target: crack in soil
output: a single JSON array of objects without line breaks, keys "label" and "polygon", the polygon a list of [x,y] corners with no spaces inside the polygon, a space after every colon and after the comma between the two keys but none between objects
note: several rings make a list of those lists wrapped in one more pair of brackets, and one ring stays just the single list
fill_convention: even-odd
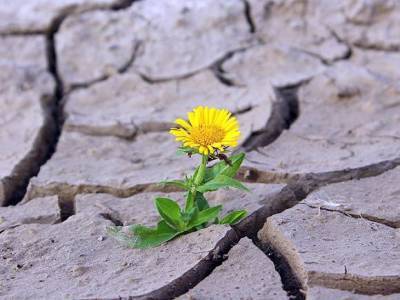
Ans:
[{"label": "crack in soil", "polygon": [[118,10],[125,9],[132,5],[135,1],[142,1],[140,0],[120,0],[110,5],[104,4],[95,4],[87,6],[78,4],[77,3],[68,5],[62,8],[61,10],[50,22],[49,28],[39,29],[32,29],[28,28],[20,29],[16,29],[3,32],[0,32],[0,36],[22,36],[43,35],[47,35],[53,30],[54,26],[57,22],[61,22],[60,23],[70,15],[77,13],[82,13],[90,11],[105,10]]},{"label": "crack in soil", "polygon": [[270,244],[262,243],[258,238],[254,238],[253,243],[274,263],[275,269],[280,275],[283,289],[287,292],[289,299],[298,300],[306,300],[306,288],[301,281],[295,274],[288,261],[285,256],[280,253],[272,248]]},{"label": "crack in soil", "polygon": [[350,212],[348,211],[337,209],[331,209],[324,207],[316,205],[313,205],[305,203],[299,203],[315,209],[331,212],[338,213],[339,213],[348,217],[356,219],[361,219],[369,221],[375,223],[383,225],[396,229],[396,228],[400,228],[400,222],[391,221],[373,216],[368,214],[358,213],[360,214]]},{"label": "crack in soil", "polygon": [[249,138],[244,142],[243,147],[246,151],[250,151],[260,147],[269,145],[277,139],[285,129],[289,129],[291,125],[295,122],[299,115],[299,108],[298,89],[303,83],[296,84],[298,85],[279,88],[275,88],[275,91],[278,101],[274,102],[273,104],[271,116],[268,121],[264,129],[253,132]]},{"label": "crack in soil", "polygon": [[347,291],[351,291],[357,294],[368,295],[388,295],[395,294],[400,292],[400,278],[397,276],[378,276],[368,277],[356,275],[350,273],[338,274],[332,274],[320,272],[309,272],[309,284],[312,286],[316,285],[319,286]]},{"label": "crack in soil", "polygon": [[[155,300],[164,300],[173,299],[186,293],[209,275],[211,274],[214,269],[221,265],[226,258],[227,253],[231,250],[231,248],[237,244],[241,238],[232,228],[226,234],[217,244],[214,249],[209,252],[207,256],[203,259],[195,266],[180,277],[174,280],[170,283],[157,290],[151,292],[147,294],[139,296],[129,297],[129,300],[146,300],[150,299]],[[114,299],[120,299],[119,297]]]},{"label": "crack in soil", "polygon": [[[134,44],[132,53],[130,57],[125,63],[125,64],[118,68],[116,74],[124,74],[130,69],[134,62],[138,54],[143,43],[143,42],[139,40],[137,42],[136,40],[132,42]],[[115,74],[111,74],[109,75],[105,75],[86,82],[78,83],[74,83],[70,85],[66,94],[68,94],[76,90],[88,88],[93,85],[101,82],[105,81],[114,75]],[[149,83],[148,79],[143,79],[143,75],[139,74],[137,75],[141,76],[143,80]]]},{"label": "crack in soil", "polygon": [[13,169],[11,176],[4,178],[2,185],[4,185],[4,191],[0,190],[4,195],[4,201],[3,206],[16,205],[22,200],[26,192],[30,179],[38,174],[40,168],[48,159],[54,150],[53,146],[56,138],[55,136],[56,128],[53,113],[52,115],[53,105],[53,97],[49,95],[44,95],[41,100],[42,113],[44,116],[44,123],[37,135],[31,149],[28,153]]},{"label": "crack in soil", "polygon": [[383,161],[369,165],[355,168],[350,168],[342,170],[317,173],[313,173],[299,174],[295,173],[291,174],[287,173],[281,173],[273,171],[266,171],[260,170],[254,167],[241,167],[238,172],[237,178],[243,182],[256,183],[262,183],[266,184],[273,183],[287,183],[292,181],[311,180],[319,187],[335,183],[376,176],[383,174],[385,172],[400,166],[400,157],[395,159]]},{"label": "crack in soil", "polygon": [[227,86],[243,87],[244,85],[236,82],[232,79],[226,76],[227,73],[223,66],[225,62],[231,59],[238,53],[242,53],[260,45],[260,41],[255,41],[254,43],[248,46],[237,49],[230,51],[229,51],[219,59],[212,64],[209,68],[213,73],[216,78],[223,84]]},{"label": "crack in soil", "polygon": [[[161,132],[168,132],[171,128],[176,127],[176,124],[172,122],[167,122],[149,121],[136,124],[134,120],[131,120],[128,127],[124,126],[122,123],[117,122],[111,126],[106,126],[102,127],[97,125],[85,124],[78,124],[66,122],[64,125],[63,130],[74,132],[79,132],[87,135],[94,136],[112,136],[126,140],[130,141],[134,141],[137,136],[150,133]],[[232,111],[232,115],[238,116],[239,115],[244,114],[250,111],[255,107],[250,104],[234,111]],[[65,119],[67,119],[69,115],[65,114]],[[68,102],[67,97],[65,101]]]},{"label": "crack in soil", "polygon": [[171,186],[164,186],[157,183],[140,184],[127,188],[117,188],[109,186],[93,185],[71,185],[64,183],[52,183],[54,184],[43,187],[30,186],[23,200],[23,204],[35,198],[39,198],[49,196],[59,196],[59,205],[62,217],[62,221],[64,221],[75,214],[74,201],[75,197],[79,194],[88,194],[103,193],[112,195],[121,198],[126,198],[140,193],[149,192],[156,192],[165,193],[183,191]]},{"label": "crack in soil", "polygon": [[[272,260],[281,277],[282,283],[289,296],[295,299],[305,299],[305,287],[293,271],[284,255],[259,241],[257,234],[264,225],[268,217],[282,212],[296,205],[310,193],[320,187],[328,184],[379,175],[399,165],[400,159],[382,162],[358,168],[317,174],[307,174],[303,176],[288,177],[262,171],[252,168],[242,168],[238,177],[245,181],[261,183],[282,182],[288,182],[287,186],[280,192],[264,200],[265,205],[234,226],[207,256],[193,268],[167,285],[159,289],[138,297],[132,297],[128,299],[172,299],[185,293],[207,277],[217,266],[221,265],[230,249],[246,236],[252,239],[255,244]],[[36,175],[40,168],[54,153],[64,120],[63,105],[64,89],[62,80],[59,75],[57,67],[57,54],[55,48],[55,36],[63,20],[71,13],[76,13],[75,9],[70,8],[53,20],[50,31],[46,32],[48,67],[56,82],[53,103],[46,107],[52,120],[51,122],[56,128],[52,136],[52,142],[48,143],[48,148],[44,159],[25,181],[25,185],[20,192],[20,196],[13,200],[9,204],[18,203],[24,195],[28,200],[38,197],[52,195],[58,195],[62,221],[75,213],[74,204],[74,198],[77,194],[86,193],[107,193],[120,197],[128,197],[143,192],[152,191],[169,192],[174,190],[162,188],[158,185],[151,183],[124,189],[101,186],[93,186],[87,185],[73,186],[66,184],[60,184],[42,189],[36,187],[31,191],[25,192],[30,178]],[[297,94],[298,89],[303,82],[296,85],[276,88],[276,92],[280,101],[274,104],[272,117],[266,125],[265,130],[254,132],[244,145],[245,150],[249,150],[272,143],[278,138],[282,131],[289,128],[299,115],[299,104]],[[370,294],[399,292],[397,281],[384,277],[381,282],[388,283],[384,288],[374,285],[370,286],[371,281],[349,274],[336,278],[329,274],[320,278],[316,275],[311,277],[313,282],[329,287],[337,287],[339,281],[342,288],[348,286],[354,289],[354,282],[362,282],[362,286],[356,288],[356,292]],[[224,76],[225,72],[222,67],[223,63],[234,56],[238,52],[245,51],[252,47],[248,47],[228,52],[209,67],[221,83],[230,86],[236,85],[233,81]],[[245,7],[245,14],[250,32],[254,33],[256,29],[251,16],[251,7],[247,0],[243,0]],[[154,84],[167,81],[186,78],[204,70],[200,69],[191,74],[176,78],[171,78],[160,80],[152,79],[140,74],[145,81]],[[123,73],[129,70],[134,61],[140,45],[137,44],[130,60],[118,72]],[[114,10],[124,9],[130,6],[136,0],[122,0],[119,4],[106,8]],[[106,213],[101,216],[111,221],[116,225],[121,225],[120,220],[111,214]],[[109,77],[78,85],[71,88],[86,88]],[[344,213],[353,217],[364,218],[371,221],[384,224],[378,220],[371,220],[370,216],[358,215]],[[159,130],[156,123],[149,123],[149,128],[143,133]],[[351,47],[349,51],[343,59],[351,58]],[[18,34],[35,34],[35,33],[22,33]],[[161,124],[162,129],[167,124]],[[237,114],[249,111],[245,110]]]},{"label": "crack in soil", "polygon": [[249,0],[242,0],[245,9],[244,10],[245,17],[249,27],[249,31],[250,33],[254,33],[256,32],[256,28],[255,23],[253,20],[251,10],[252,9],[251,4],[247,1]]},{"label": "crack in soil", "polygon": [[[31,178],[38,174],[41,166],[45,164],[54,154],[62,129],[64,121],[63,105],[62,101],[64,94],[64,85],[58,71],[56,47],[55,46],[55,37],[62,23],[68,15],[79,11],[79,6],[73,5],[67,7],[57,16],[52,20],[48,31],[42,32],[20,32],[5,34],[1,35],[20,35],[45,34],[46,50],[47,68],[55,82],[55,88],[52,96],[46,95],[41,99],[42,109],[45,119],[44,124],[39,133],[30,152],[14,169],[11,177],[5,180],[11,181],[7,185],[8,187],[3,192],[5,196],[5,201],[4,206],[18,204],[25,196]],[[114,4],[110,9],[123,9],[130,6],[135,0],[123,0]],[[92,8],[92,10],[107,8],[100,6],[96,8]],[[59,206],[64,208],[64,205]]]}]

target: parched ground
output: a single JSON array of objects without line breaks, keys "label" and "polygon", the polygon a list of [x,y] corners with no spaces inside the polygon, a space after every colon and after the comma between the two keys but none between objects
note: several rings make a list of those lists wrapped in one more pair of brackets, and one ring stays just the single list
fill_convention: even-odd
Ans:
[{"label": "parched ground", "polygon": [[[397,0],[140,0],[0,0],[0,299],[313,299],[400,300],[400,5]],[[225,211],[244,208],[252,214],[234,227],[215,226],[181,237],[158,248],[147,250],[128,249],[106,235],[105,228],[110,225],[155,224],[158,219],[152,201],[156,195],[168,195],[183,202],[183,194],[156,184],[163,179],[180,177],[197,165],[197,160],[175,156],[176,144],[168,133],[172,121],[199,104],[227,108],[239,118],[243,134],[239,149],[248,152],[239,176],[253,191],[249,194],[227,190],[209,194],[210,202],[223,204]]]}]

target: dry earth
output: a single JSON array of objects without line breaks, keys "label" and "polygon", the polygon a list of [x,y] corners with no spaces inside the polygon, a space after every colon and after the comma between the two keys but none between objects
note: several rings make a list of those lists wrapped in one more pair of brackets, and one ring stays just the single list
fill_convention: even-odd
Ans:
[{"label": "dry earth", "polygon": [[[351,299],[357,300],[400,299],[400,3],[396,0],[168,0],[46,0],[0,1],[0,299]],[[106,235],[108,225],[153,224],[158,220],[151,200],[157,195],[166,194],[183,202],[183,194],[156,184],[162,179],[180,177],[196,165],[197,160],[175,156],[176,145],[167,132],[173,119],[199,104],[228,108],[236,114],[242,126],[241,150],[248,152],[239,176],[254,192],[247,194],[226,190],[208,195],[212,202],[224,204],[225,212],[243,207],[252,214],[234,227],[215,226],[177,239],[158,248],[143,251],[127,249]]]}]

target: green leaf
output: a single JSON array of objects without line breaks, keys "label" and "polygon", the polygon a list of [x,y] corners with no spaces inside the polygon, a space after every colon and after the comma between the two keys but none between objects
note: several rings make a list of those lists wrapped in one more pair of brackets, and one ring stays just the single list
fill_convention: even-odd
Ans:
[{"label": "green leaf", "polygon": [[160,184],[165,185],[173,185],[178,187],[184,190],[188,190],[188,187],[186,182],[182,180],[164,180],[166,181],[161,181]]},{"label": "green leaf", "polygon": [[225,175],[217,175],[215,178],[198,187],[197,186],[197,191],[202,193],[210,191],[215,191],[220,188],[227,187],[231,187],[247,191],[249,191],[250,190],[246,187],[240,182],[239,181]]},{"label": "green leaf", "polygon": [[122,227],[120,226],[109,226],[111,227],[107,227],[106,230],[108,234],[109,235],[120,242],[126,246],[131,248],[135,248],[135,240],[131,237],[125,233],[121,231]]},{"label": "green leaf", "polygon": [[210,168],[208,168],[207,167],[204,181],[206,182],[211,180],[215,178],[216,176],[220,175],[224,175],[230,177],[234,177],[239,169],[245,157],[245,153],[240,153],[232,156],[228,159],[231,161],[231,166],[224,161],[220,161]]},{"label": "green leaf", "polygon": [[186,225],[187,224],[192,220],[192,219],[196,217],[196,215],[199,211],[197,207],[192,207],[189,211],[185,212],[182,213],[182,218]]},{"label": "green leaf", "polygon": [[179,205],[174,201],[168,198],[164,198],[158,197],[155,201],[155,205],[161,217],[165,220],[168,225],[174,228],[179,231],[181,231],[184,229],[185,225],[181,215],[181,213]]},{"label": "green leaf", "polygon": [[208,202],[202,193],[198,192],[196,192],[195,201],[200,212],[201,211],[206,209],[209,208],[209,204]]},{"label": "green leaf", "polygon": [[140,225],[133,225],[131,229],[134,235],[132,238],[133,244],[133,248],[138,248],[143,249],[147,248],[156,247],[172,239],[181,233],[171,227],[163,220],[158,223],[157,227],[153,228],[147,227]]},{"label": "green leaf", "polygon": [[238,210],[230,213],[225,216],[224,216],[222,220],[220,220],[219,224],[228,224],[232,225],[238,222],[242,219],[247,216],[247,211],[243,210]]},{"label": "green leaf", "polygon": [[152,228],[139,225],[133,225],[129,228],[133,235],[127,234],[121,231],[122,226],[115,226],[107,228],[107,233],[112,237],[119,241],[126,246],[130,248],[138,248],[143,249],[153,247],[157,247],[163,243],[168,241],[180,234],[179,232],[167,225],[166,221],[160,221],[157,226]]},{"label": "green leaf", "polygon": [[222,206],[220,205],[218,206],[212,207],[199,212],[196,217],[197,218],[192,219],[187,226],[188,228],[186,229],[189,229],[200,225],[216,218],[220,212],[222,208]]}]

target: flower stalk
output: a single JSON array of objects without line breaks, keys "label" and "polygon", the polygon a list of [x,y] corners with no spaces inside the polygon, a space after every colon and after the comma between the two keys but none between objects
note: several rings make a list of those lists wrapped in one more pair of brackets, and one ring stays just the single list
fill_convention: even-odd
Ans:
[{"label": "flower stalk", "polygon": [[[176,136],[176,140],[184,144],[178,149],[190,157],[194,154],[199,154],[201,158],[201,163],[196,169],[193,175],[183,180],[164,181],[163,184],[175,185],[186,192],[185,206],[182,210],[177,202],[169,198],[159,197],[155,199],[155,206],[160,215],[160,220],[156,227],[148,227],[140,225],[133,225],[129,227],[130,233],[128,234],[122,232],[120,227],[112,227],[108,229],[108,233],[132,248],[146,248],[158,246],[180,235],[202,229],[211,224],[235,224],[248,214],[245,210],[232,211],[220,219],[219,216],[222,210],[222,205],[210,206],[204,194],[228,187],[249,191],[245,186],[234,178],[240,167],[245,157],[244,152],[228,158],[224,153],[230,147],[235,147],[240,136],[238,121],[226,110],[220,110],[201,106],[188,113],[188,121],[177,119],[176,123],[181,127],[171,129],[170,133]],[[208,161],[218,159],[222,159],[211,167],[207,167]]]},{"label": "flower stalk", "polygon": [[203,182],[206,168],[208,160],[208,156],[204,155],[202,155],[202,158],[201,163],[198,169],[196,176],[194,180],[194,185],[197,186],[201,185]]}]

